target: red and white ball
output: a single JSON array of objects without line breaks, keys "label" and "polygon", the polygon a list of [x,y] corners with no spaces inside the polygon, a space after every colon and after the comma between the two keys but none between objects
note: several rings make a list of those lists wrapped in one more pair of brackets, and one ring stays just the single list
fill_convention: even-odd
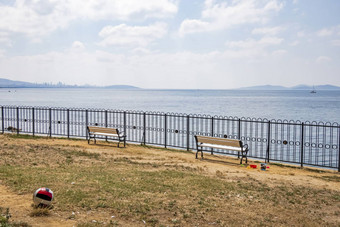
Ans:
[{"label": "red and white ball", "polygon": [[48,188],[43,187],[36,190],[33,195],[33,200],[34,204],[38,206],[41,205],[47,206],[51,205],[53,198],[53,191]]}]

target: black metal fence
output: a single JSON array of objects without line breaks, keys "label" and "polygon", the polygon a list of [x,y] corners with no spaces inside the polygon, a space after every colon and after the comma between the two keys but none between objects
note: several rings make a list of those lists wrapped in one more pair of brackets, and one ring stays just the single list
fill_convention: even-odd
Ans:
[{"label": "black metal fence", "polygon": [[[190,115],[174,113],[145,112],[113,110],[52,108],[44,107],[0,106],[0,127],[2,134],[8,131],[27,134],[83,138],[87,138],[86,126],[97,126],[117,128],[126,133],[128,142],[132,142],[153,145],[186,149],[196,149],[194,135],[201,135],[240,139],[249,146],[249,157],[271,161],[283,162],[336,169],[340,172],[340,127],[338,123],[308,122],[246,118],[200,115]],[[213,152],[238,156],[237,152],[226,152],[222,150],[214,149]]]}]

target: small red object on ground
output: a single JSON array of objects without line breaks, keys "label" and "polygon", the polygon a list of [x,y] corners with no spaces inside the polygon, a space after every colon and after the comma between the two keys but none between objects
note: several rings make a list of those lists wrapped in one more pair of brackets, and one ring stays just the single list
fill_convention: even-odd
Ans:
[{"label": "small red object on ground", "polygon": [[250,165],[250,167],[255,169],[256,167],[257,169],[257,165]]}]

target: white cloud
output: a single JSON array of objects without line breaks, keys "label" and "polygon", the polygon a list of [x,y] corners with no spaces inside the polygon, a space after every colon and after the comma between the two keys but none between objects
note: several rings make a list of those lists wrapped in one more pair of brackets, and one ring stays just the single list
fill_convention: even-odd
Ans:
[{"label": "white cloud", "polygon": [[281,56],[286,54],[287,52],[287,50],[281,49],[279,50],[277,50],[272,53],[274,56]]},{"label": "white cloud", "polygon": [[333,46],[340,46],[340,40],[332,40],[331,42]]},{"label": "white cloud", "polygon": [[281,44],[283,41],[283,39],[282,38],[274,37],[264,37],[259,40],[249,39],[248,39],[244,41],[235,41],[226,43],[227,46],[231,48],[244,48],[242,49],[249,48],[262,48],[268,46]]},{"label": "white cloud", "polygon": [[228,5],[226,2],[216,3],[212,0],[205,0],[205,8],[202,12],[201,19],[188,19],[184,20],[180,26],[179,31],[180,35],[184,36],[183,35],[191,33],[218,30],[227,29],[233,26],[244,24],[265,23],[273,12],[281,11],[283,4],[275,0],[266,0],[262,1],[248,0],[242,0],[232,1],[232,3]]},{"label": "white cloud", "polygon": [[207,22],[199,20],[194,20],[196,19],[190,20],[191,19],[187,19],[182,22],[179,30],[179,34],[182,36],[186,34],[200,32],[208,31],[212,29],[211,24]]},{"label": "white cloud", "polygon": [[143,1],[137,0],[93,0],[84,1],[80,0],[70,0],[67,1],[69,9],[73,12],[76,13],[81,17],[87,17],[93,19],[105,19],[110,18],[126,20],[135,15],[142,14],[142,18],[154,17],[158,18],[162,18],[174,15],[178,11],[177,5],[177,1],[171,0],[147,0]]},{"label": "white cloud", "polygon": [[9,36],[9,33],[7,32],[0,31],[0,43],[2,43],[8,46],[11,46],[12,44],[12,42]]},{"label": "white cloud", "polygon": [[100,31],[99,36],[104,39],[98,44],[102,46],[115,45],[128,45],[147,46],[151,42],[155,40],[163,37],[167,32],[167,25],[164,23],[157,23],[147,26],[129,26],[125,24],[121,24],[117,26],[106,26]]},{"label": "white cloud", "polygon": [[1,49],[0,50],[0,58],[6,57],[5,56],[5,51]]},{"label": "white cloud", "polygon": [[62,29],[66,27],[72,22],[79,19],[92,20],[128,20],[132,17],[137,17],[143,19],[151,17],[166,17],[174,15],[177,11],[177,0],[147,0],[143,1],[137,0],[89,0],[85,1],[81,0],[17,0],[11,5],[0,5],[0,29],[5,31],[25,34],[32,38],[46,35],[58,29]]},{"label": "white cloud", "polygon": [[226,57],[232,59],[242,59],[252,61],[257,61],[264,57],[271,55],[275,55],[284,54],[282,50],[280,50],[277,52],[274,51],[272,54],[268,48],[270,47],[274,47],[281,44],[284,40],[284,39],[276,37],[265,36],[258,40],[256,40],[251,38],[246,40],[226,42],[225,44],[227,48],[227,50],[223,53],[224,57]]},{"label": "white cloud", "polygon": [[[280,84],[286,86],[302,83],[310,78],[318,82],[325,83],[339,84],[340,80],[338,76],[339,66],[336,61],[332,61],[327,64],[318,64],[314,61],[306,61],[295,56],[287,56],[277,57],[273,54],[284,54],[284,50],[278,50],[273,52],[260,49],[252,49],[244,48],[235,50],[229,49],[223,52],[195,53],[184,51],[165,53],[155,52],[132,54],[115,54],[104,51],[74,51],[71,46],[69,50],[54,52],[31,56],[6,56],[0,60],[0,75],[9,75],[11,79],[38,82],[56,82],[61,81],[68,84],[94,84],[98,85],[121,84],[128,84],[146,88],[172,88],[195,89],[199,88],[212,89],[224,89],[248,86],[256,84]],[[320,61],[330,59],[322,57]]]},{"label": "white cloud", "polygon": [[300,42],[296,40],[297,41],[294,41],[288,44],[291,46],[295,46],[299,45]]},{"label": "white cloud", "polygon": [[324,37],[336,35],[336,36],[340,36],[340,25],[336,26],[334,26],[326,28],[320,29],[322,30],[317,31],[317,35],[320,37]]},{"label": "white cloud", "polygon": [[282,27],[276,26],[278,27],[268,27],[256,28],[252,30],[252,34],[270,35],[276,35],[284,30],[284,28]]},{"label": "white cloud", "polygon": [[321,37],[330,36],[333,34],[333,30],[331,29],[321,29],[323,30],[319,30],[317,33],[317,35]]},{"label": "white cloud", "polygon": [[302,38],[306,36],[306,32],[304,31],[300,31],[298,32],[297,33],[297,37]]},{"label": "white cloud", "polygon": [[72,50],[75,51],[81,51],[85,50],[85,46],[82,42],[78,41],[74,41],[72,44]]},{"label": "white cloud", "polygon": [[317,63],[323,63],[332,61],[332,58],[331,58],[327,56],[319,56],[316,60]]}]

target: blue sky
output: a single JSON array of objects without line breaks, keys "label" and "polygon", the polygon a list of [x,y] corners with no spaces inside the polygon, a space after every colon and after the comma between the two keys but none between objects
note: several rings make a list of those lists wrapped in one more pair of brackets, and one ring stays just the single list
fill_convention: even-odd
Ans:
[{"label": "blue sky", "polygon": [[323,84],[332,84],[340,86],[340,1],[334,0],[166,0],[43,0],[26,0],[8,1],[0,0],[0,77],[31,82],[59,82],[82,85],[87,84],[100,85],[127,84],[145,88],[196,89],[226,89],[267,84],[289,86],[304,84],[314,85]]}]

